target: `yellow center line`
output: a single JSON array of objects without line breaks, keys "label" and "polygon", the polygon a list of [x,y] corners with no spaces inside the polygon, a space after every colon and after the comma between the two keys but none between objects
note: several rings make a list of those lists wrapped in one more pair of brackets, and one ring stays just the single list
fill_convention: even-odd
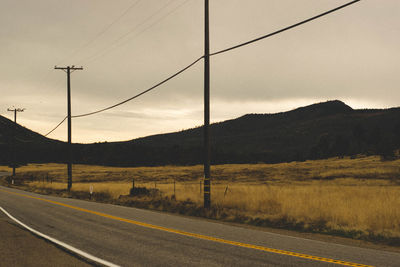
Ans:
[{"label": "yellow center line", "polygon": [[132,224],[144,227],[163,231],[181,235],[226,244],[268,252],[277,254],[286,255],[317,261],[337,264],[346,266],[367,267],[372,267],[372,266],[327,258],[315,256],[271,248],[228,240],[184,231],[159,226],[137,221],[119,217],[78,207],[70,205],[55,201],[42,198],[0,189],[0,191],[28,198],[39,200],[61,206],[84,212],[115,220]]}]

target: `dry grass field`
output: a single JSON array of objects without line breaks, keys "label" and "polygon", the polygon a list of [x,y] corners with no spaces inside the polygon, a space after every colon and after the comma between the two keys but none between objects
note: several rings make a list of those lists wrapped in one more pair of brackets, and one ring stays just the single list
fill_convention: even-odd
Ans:
[{"label": "dry grass field", "polygon": [[[392,161],[381,161],[379,157],[370,157],[348,158],[274,164],[251,164],[220,165],[212,167],[212,198],[214,213],[213,218],[248,223],[343,235],[351,237],[379,241],[385,240],[392,244],[399,245],[400,235],[400,160]],[[118,202],[120,195],[128,195],[134,178],[136,187],[144,187],[158,190],[158,195],[144,198],[136,197],[134,203],[146,202],[148,207],[171,210],[171,203],[188,203],[198,209],[202,204],[202,166],[176,166],[124,168],[78,165],[74,165],[73,170],[74,183],[71,191],[80,192],[89,192],[89,186],[92,185],[95,193],[101,193]],[[36,190],[66,189],[66,166],[61,164],[30,164],[17,170],[26,180],[29,187]],[[155,203],[148,198],[162,200]],[[0,171],[8,169],[0,166]]]}]

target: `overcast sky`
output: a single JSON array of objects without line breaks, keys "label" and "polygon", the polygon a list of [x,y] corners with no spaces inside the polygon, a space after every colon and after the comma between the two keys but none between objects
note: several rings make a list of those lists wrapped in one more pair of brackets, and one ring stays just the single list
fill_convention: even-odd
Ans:
[{"label": "overcast sky", "polygon": [[[42,134],[46,133],[66,116],[66,74],[59,70],[54,70],[54,66],[83,66],[84,70],[72,73],[72,115],[89,112],[117,103],[138,93],[157,83],[203,55],[204,0],[0,0],[0,115],[12,118],[9,107],[27,108],[25,112],[18,114],[18,123]],[[247,113],[275,113],[322,101],[338,99],[355,108],[382,108],[400,106],[400,18],[400,0],[364,0],[338,12],[272,38],[211,58],[211,120],[215,122],[238,117]],[[203,125],[203,63],[202,61],[175,79],[147,94],[117,108],[89,117],[73,119],[73,142],[119,141]],[[210,21],[211,51],[216,51],[258,37],[348,2],[336,0],[210,0]],[[48,137],[66,140],[67,132],[65,123]]]}]

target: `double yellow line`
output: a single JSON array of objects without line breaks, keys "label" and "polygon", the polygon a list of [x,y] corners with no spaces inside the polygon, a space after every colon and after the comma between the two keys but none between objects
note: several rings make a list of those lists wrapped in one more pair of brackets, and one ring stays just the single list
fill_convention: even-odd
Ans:
[{"label": "double yellow line", "polygon": [[42,198],[0,189],[0,191],[24,197],[38,200],[69,208],[87,213],[96,215],[107,218],[140,226],[172,233],[177,234],[184,236],[196,238],[230,245],[258,250],[272,253],[291,256],[301,258],[317,261],[330,263],[334,263],[339,265],[361,267],[371,267],[370,265],[366,265],[338,260],[315,256],[293,252],[260,246],[250,244],[227,240],[199,234],[178,230],[132,220],[119,217],[78,207],[70,205],[55,201]]}]

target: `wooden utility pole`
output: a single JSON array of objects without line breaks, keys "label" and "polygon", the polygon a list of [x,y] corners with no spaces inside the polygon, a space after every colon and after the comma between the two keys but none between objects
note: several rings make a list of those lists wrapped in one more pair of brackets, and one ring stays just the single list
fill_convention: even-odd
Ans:
[{"label": "wooden utility pole", "polygon": [[78,70],[83,70],[83,68],[81,67],[76,67],[72,65],[72,66],[63,67],[59,67],[55,66],[55,69],[62,70],[67,73],[67,97],[68,127],[68,161],[67,165],[68,179],[68,186],[67,188],[69,192],[72,186],[72,138],[71,111],[71,87],[70,76],[73,71]]},{"label": "wooden utility pole", "polygon": [[205,27],[204,62],[204,208],[209,209],[211,205],[211,192],[210,169],[210,134],[209,130],[210,116],[210,63],[209,40],[209,0],[205,0]]},{"label": "wooden utility pole", "polygon": [[16,172],[16,146],[17,122],[17,112],[22,112],[26,109],[14,108],[12,109],[8,108],[7,110],[11,112],[14,112],[14,123],[12,147],[13,151],[13,171],[12,175],[15,176]]}]

